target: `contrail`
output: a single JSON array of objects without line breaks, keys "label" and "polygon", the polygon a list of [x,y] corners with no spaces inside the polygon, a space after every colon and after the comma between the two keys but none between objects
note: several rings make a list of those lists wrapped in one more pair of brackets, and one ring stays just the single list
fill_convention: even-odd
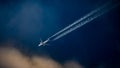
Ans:
[{"label": "contrail", "polygon": [[[50,37],[45,41],[45,43],[49,41],[54,41],[59,39],[66,35],[79,28],[88,23],[102,15],[107,12],[119,5],[119,3],[115,2],[115,3],[112,1],[110,1],[108,2],[102,6],[92,11],[86,15],[74,22],[68,26],[56,33]],[[116,3],[117,3],[117,4],[116,5]]]},{"label": "contrail", "polygon": [[51,38],[58,35],[66,30],[67,30],[75,25],[79,23],[85,19],[89,17],[95,13],[101,10],[104,6],[102,6],[102,7],[92,11],[81,18],[71,24],[63,29],[56,33],[50,37],[48,38]]}]

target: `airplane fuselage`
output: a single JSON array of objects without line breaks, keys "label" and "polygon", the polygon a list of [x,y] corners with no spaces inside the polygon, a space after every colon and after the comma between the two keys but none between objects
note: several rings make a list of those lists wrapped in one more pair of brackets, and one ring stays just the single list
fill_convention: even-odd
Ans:
[{"label": "airplane fuselage", "polygon": [[49,40],[50,39],[45,40],[43,43],[42,40],[38,46],[43,46],[48,45],[46,44],[50,41]]}]

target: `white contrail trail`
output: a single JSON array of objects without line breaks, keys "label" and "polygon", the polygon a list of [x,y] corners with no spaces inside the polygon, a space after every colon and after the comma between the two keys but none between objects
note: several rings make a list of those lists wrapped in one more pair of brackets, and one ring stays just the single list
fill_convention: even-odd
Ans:
[{"label": "white contrail trail", "polygon": [[77,29],[88,23],[102,15],[107,12],[119,5],[119,3],[116,4],[115,2],[115,4],[111,1],[108,2],[101,7],[99,7],[99,8],[94,10],[81,18],[71,24],[58,32],[53,35],[46,40],[48,41],[44,43],[47,43],[49,41],[54,41],[59,39],[64,36]]},{"label": "white contrail trail", "polygon": [[62,37],[75,30],[78,28],[79,28],[93,20],[105,13],[107,12],[116,6],[117,5],[113,5],[112,2],[113,1],[111,1],[107,3],[101,7],[97,8],[99,9],[94,10],[81,18],[76,21],[63,29],[56,33],[50,37],[48,38],[50,38],[54,37],[53,41],[58,39]]},{"label": "white contrail trail", "polygon": [[102,14],[99,14],[93,17],[91,17],[84,21],[76,25],[75,27],[71,28],[63,33],[54,38],[53,40],[56,40],[62,37],[75,30],[78,28],[79,28],[93,20],[98,17],[102,15],[104,13],[100,13]]},{"label": "white contrail trail", "polygon": [[102,6],[102,7],[92,11],[86,15],[76,21],[63,29],[56,33],[50,37],[48,38],[51,38],[58,35],[68,29],[80,22],[85,19],[89,17],[95,13],[101,10],[104,6]]}]

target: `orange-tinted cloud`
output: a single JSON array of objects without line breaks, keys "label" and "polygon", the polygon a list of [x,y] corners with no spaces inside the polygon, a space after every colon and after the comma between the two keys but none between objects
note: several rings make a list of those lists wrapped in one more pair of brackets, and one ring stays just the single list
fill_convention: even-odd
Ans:
[{"label": "orange-tinted cloud", "polygon": [[67,62],[63,65],[62,65],[55,61],[50,58],[47,57],[33,56],[31,58],[27,56],[26,56],[21,53],[16,49],[8,47],[4,48],[0,48],[0,66],[2,66],[4,68],[82,68],[82,66],[78,63],[74,61],[69,61]]}]

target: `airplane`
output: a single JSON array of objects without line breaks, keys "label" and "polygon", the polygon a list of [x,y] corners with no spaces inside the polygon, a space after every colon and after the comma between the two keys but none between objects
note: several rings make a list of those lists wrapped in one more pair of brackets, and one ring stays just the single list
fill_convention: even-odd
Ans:
[{"label": "airplane", "polygon": [[51,40],[48,39],[43,42],[40,38],[41,41],[39,45],[37,46],[42,46],[49,45],[45,43],[47,43]]}]

